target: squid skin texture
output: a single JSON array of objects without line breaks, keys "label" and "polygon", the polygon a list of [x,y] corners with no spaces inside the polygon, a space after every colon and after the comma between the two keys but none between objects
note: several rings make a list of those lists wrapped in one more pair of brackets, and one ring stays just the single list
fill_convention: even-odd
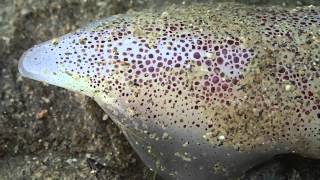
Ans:
[{"label": "squid skin texture", "polygon": [[119,126],[144,162],[151,168],[166,179],[217,179],[236,178],[251,167],[277,154],[284,153],[298,153],[307,157],[320,158],[320,88],[319,71],[320,13],[319,8],[311,6],[288,9],[277,7],[258,7],[229,3],[218,4],[195,4],[191,6],[178,6],[165,8],[156,12],[146,11],[114,16],[94,22],[77,31],[47,42],[35,46],[26,52],[20,60],[19,69],[23,76],[83,93],[93,98]]}]

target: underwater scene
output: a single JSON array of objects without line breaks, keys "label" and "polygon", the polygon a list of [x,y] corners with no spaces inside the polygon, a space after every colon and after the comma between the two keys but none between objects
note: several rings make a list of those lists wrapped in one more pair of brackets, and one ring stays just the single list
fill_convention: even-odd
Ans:
[{"label": "underwater scene", "polygon": [[316,0],[123,0],[55,0],[1,0],[0,6],[0,179],[36,179],[163,180],[320,180],[320,1]]}]

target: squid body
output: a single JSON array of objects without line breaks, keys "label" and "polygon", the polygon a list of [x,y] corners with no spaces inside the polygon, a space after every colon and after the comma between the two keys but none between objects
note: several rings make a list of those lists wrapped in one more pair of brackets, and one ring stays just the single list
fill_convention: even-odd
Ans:
[{"label": "squid body", "polygon": [[114,16],[94,22],[76,31],[55,39],[36,45],[24,53],[19,63],[19,71],[23,76],[82,93],[93,98],[122,130],[143,161],[151,168],[166,179],[232,179],[240,176],[243,172],[274,155],[282,153],[298,153],[306,157],[320,158],[320,8],[312,6],[289,9],[277,7],[258,7],[229,3],[195,4],[188,6],[175,6],[153,11],[132,12],[128,14]]}]

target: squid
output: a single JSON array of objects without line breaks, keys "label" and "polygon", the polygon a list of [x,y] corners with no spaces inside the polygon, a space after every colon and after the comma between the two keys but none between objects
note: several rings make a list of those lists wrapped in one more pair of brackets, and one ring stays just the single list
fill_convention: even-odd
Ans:
[{"label": "squid", "polygon": [[147,10],[113,16],[90,23],[76,31],[34,46],[23,54],[19,62],[19,72],[25,77],[68,89],[88,96],[95,100],[99,105],[120,128],[132,146],[146,165],[166,179],[200,180],[211,179],[235,179],[252,167],[277,154],[288,153],[296,153],[306,157],[320,159],[320,8],[313,6],[292,8],[276,7],[258,7],[232,3],[208,3],[165,7],[155,11]]}]

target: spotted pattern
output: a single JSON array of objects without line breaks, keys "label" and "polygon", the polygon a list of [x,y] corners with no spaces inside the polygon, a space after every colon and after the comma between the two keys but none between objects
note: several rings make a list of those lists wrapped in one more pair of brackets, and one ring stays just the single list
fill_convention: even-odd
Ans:
[{"label": "spotted pattern", "polygon": [[[230,106],[235,99],[242,100],[236,95],[239,88],[239,80],[244,79],[243,74],[248,67],[248,63],[254,58],[256,53],[253,47],[246,47],[241,38],[233,35],[220,37],[191,24],[185,20],[163,17],[161,26],[156,23],[157,15],[153,15],[145,26],[140,26],[131,18],[116,20],[101,25],[88,31],[81,31],[74,34],[80,38],[72,41],[64,40],[60,44],[69,43],[68,47],[69,51],[59,54],[60,58],[55,63],[60,64],[67,64],[66,71],[77,74],[81,77],[89,77],[91,87],[107,92],[116,91],[120,97],[136,97],[137,101],[133,98],[128,100],[132,104],[138,103],[143,106],[145,111],[149,111],[148,118],[157,119],[155,124],[161,124],[165,127],[178,123],[179,127],[202,128],[211,132],[215,122],[220,121],[210,117],[205,120],[185,122],[180,117],[178,121],[175,112],[167,112],[170,116],[161,121],[163,111],[157,112],[157,108],[174,107],[178,103],[183,111],[177,113],[182,113],[189,110],[198,111],[201,106],[210,107],[218,103],[223,106]],[[290,43],[294,32],[291,28],[295,28],[302,33],[307,27],[319,25],[319,14],[312,9],[307,16],[300,12],[290,13],[286,11],[276,14],[272,11],[265,12],[261,15],[254,16],[254,20],[262,27],[264,36],[272,41],[278,37],[285,37]],[[310,79],[296,72],[290,65],[279,60],[265,68],[278,69],[265,77],[272,78],[275,84],[282,84],[286,80],[288,90],[292,86],[299,89],[299,96],[294,97],[304,102],[294,110],[300,121],[304,121],[305,115],[312,114],[316,120],[319,116],[319,100],[311,89]],[[164,97],[168,94],[176,97],[166,98],[166,102],[157,103],[149,103],[153,99]],[[320,76],[318,67],[313,65],[307,69],[316,77]],[[191,105],[187,100],[184,104],[178,102],[192,97],[195,102]],[[307,128],[296,126],[297,130],[307,131]],[[275,41],[271,46],[278,46]],[[280,26],[284,23],[291,26]],[[111,29],[103,27],[111,25]],[[284,47],[290,44],[284,43]],[[312,132],[320,130],[316,128]],[[142,90],[144,94],[138,93]],[[300,58],[303,56],[294,55]],[[276,93],[281,93],[282,89]],[[285,123],[289,125],[290,121]]]}]

